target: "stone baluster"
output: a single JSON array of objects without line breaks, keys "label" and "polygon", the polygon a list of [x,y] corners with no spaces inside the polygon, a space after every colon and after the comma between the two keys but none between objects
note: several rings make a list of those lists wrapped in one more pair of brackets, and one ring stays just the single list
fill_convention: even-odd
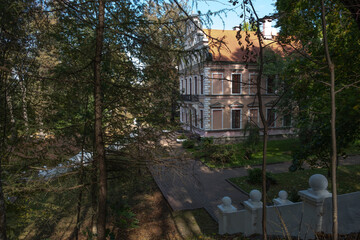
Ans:
[{"label": "stone baluster", "polygon": [[328,181],[326,177],[320,174],[316,174],[309,177],[309,182],[310,188],[307,190],[299,191],[298,193],[302,200],[304,209],[303,216],[303,223],[301,227],[302,236],[306,236],[308,238],[312,238],[316,232],[321,232],[323,223],[323,205],[324,199],[332,196],[332,194],[327,191]]},{"label": "stone baluster", "polygon": [[274,205],[284,205],[293,203],[292,201],[288,200],[288,193],[284,190],[280,190],[278,194],[278,198],[273,199]]},{"label": "stone baluster", "polygon": [[221,204],[217,206],[220,211],[219,226],[219,234],[224,234],[229,232],[228,227],[228,214],[236,212],[237,210],[232,204],[231,205],[232,201],[230,197],[225,196],[225,197],[222,198],[222,204]]},{"label": "stone baluster", "polygon": [[249,215],[249,220],[248,225],[245,229],[245,233],[244,231],[245,236],[248,236],[258,232],[259,228],[261,231],[261,213],[260,215],[258,209],[262,208],[262,200],[261,202],[262,195],[260,191],[256,190],[252,190],[249,195],[250,195],[250,199],[244,202],[245,209],[248,211]]}]

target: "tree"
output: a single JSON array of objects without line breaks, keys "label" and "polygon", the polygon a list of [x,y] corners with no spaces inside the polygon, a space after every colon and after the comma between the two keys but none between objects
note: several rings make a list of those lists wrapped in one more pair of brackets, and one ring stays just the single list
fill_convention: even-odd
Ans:
[{"label": "tree", "polygon": [[96,28],[96,46],[95,51],[94,74],[94,92],[95,126],[95,154],[94,161],[98,164],[99,168],[99,185],[98,204],[98,208],[97,229],[98,239],[102,240],[106,240],[106,221],[107,203],[106,205],[107,197],[107,176],[105,156],[105,149],[103,137],[103,112],[102,107],[103,103],[102,98],[102,78],[101,74],[102,52],[104,38],[105,16],[105,0],[99,0],[98,5],[98,24]]},{"label": "tree", "polygon": [[[358,65],[347,60],[350,58],[359,59],[359,52],[355,46],[359,33],[350,14],[342,5],[335,1],[321,1],[321,5],[318,1],[297,2],[279,1],[276,4],[279,16],[278,25],[281,26],[280,35],[283,41],[293,44],[300,56],[293,61],[292,70],[288,71],[288,75],[294,85],[299,86],[293,88],[290,99],[296,102],[299,110],[297,119],[300,139],[305,147],[294,156],[294,170],[295,165],[312,158],[311,164],[318,164],[327,166],[331,171],[333,199],[333,238],[337,239],[338,235],[337,224],[337,207],[336,172],[338,150],[342,151],[346,146],[359,136],[359,128],[358,124],[359,112],[356,108],[357,103],[353,101],[353,94],[359,90],[353,88],[358,82],[357,77]],[[348,99],[348,101],[340,100],[341,103],[335,101],[335,95],[338,99]],[[346,114],[343,110],[350,111]],[[354,72],[348,70],[354,68]],[[343,38],[340,43],[339,37]]]},{"label": "tree", "polygon": [[[268,134],[268,130],[269,126],[268,121],[265,116],[264,106],[263,108],[262,89],[261,85],[264,74],[264,53],[266,46],[264,42],[264,37],[260,29],[260,25],[262,21],[259,17],[255,9],[251,0],[249,1],[244,1],[240,2],[243,12],[242,16],[244,20],[245,32],[246,37],[245,40],[247,43],[246,50],[248,55],[250,53],[249,46],[254,45],[250,40],[250,33],[248,33],[249,25],[250,23],[251,28],[255,30],[255,34],[257,38],[258,43],[257,58],[258,71],[257,76],[255,83],[256,89],[256,97],[258,101],[260,117],[262,125],[261,131],[263,132],[263,147],[262,154],[263,152],[262,165],[262,198],[263,202],[262,215],[262,238],[267,240],[267,223],[266,225],[267,217],[266,211],[267,193],[267,186],[266,169]],[[237,35],[238,39],[242,38],[241,33],[241,29]],[[235,5],[240,1],[231,1]]]}]

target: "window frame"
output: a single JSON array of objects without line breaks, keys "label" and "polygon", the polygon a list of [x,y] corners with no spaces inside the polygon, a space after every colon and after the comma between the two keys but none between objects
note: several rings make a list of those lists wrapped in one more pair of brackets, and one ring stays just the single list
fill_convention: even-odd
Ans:
[{"label": "window frame", "polygon": [[[253,84],[252,86],[251,81],[251,76],[253,75],[257,76],[258,74],[253,72],[251,73],[249,73],[248,86],[249,84],[249,95],[256,95],[257,92],[256,87],[256,81],[254,86]],[[255,87],[255,92],[253,93],[251,93],[251,88],[254,87]]]},{"label": "window frame", "polygon": [[[268,128],[276,128],[276,118],[277,114],[275,110],[277,109],[275,108],[266,108],[266,122],[268,126]],[[273,111],[274,116],[274,120],[272,124],[274,125],[272,127],[271,124],[267,121],[269,120],[268,117],[269,116],[268,111],[271,111],[269,110]]]},{"label": "window frame", "polygon": [[[231,109],[230,118],[230,123],[231,129],[242,129],[242,109],[240,108],[231,108],[230,111]],[[238,128],[234,128],[233,125],[233,111],[240,111],[240,124],[239,122],[240,127]]]},{"label": "window frame", "polygon": [[[292,127],[292,115],[290,114],[288,114],[282,117],[282,127],[287,128]],[[286,116],[289,116],[290,118],[290,125],[284,125],[285,120],[284,122],[284,120]]]},{"label": "window frame", "polygon": [[[234,95],[241,95],[242,93],[242,74],[240,73],[232,73],[231,76],[231,94]],[[233,78],[234,80],[233,76],[236,75],[240,75],[240,80],[238,84],[239,84],[239,92],[237,93],[232,92],[234,91],[233,85],[234,83]]]},{"label": "window frame", "polygon": [[[211,129],[214,130],[222,130],[224,129],[223,124],[224,123],[223,120],[224,115],[223,113],[223,109],[215,108],[213,109],[211,109]],[[213,112],[215,111],[221,111],[221,129],[214,129],[214,116]]]},{"label": "window frame", "polygon": [[[266,94],[275,94],[275,84],[276,76],[267,76],[266,81]],[[272,92],[269,92],[269,78],[272,79],[269,77],[273,77],[272,80],[273,80],[272,87]]]},{"label": "window frame", "polygon": [[254,107],[252,108],[248,108],[248,120],[251,124],[252,121],[250,120],[251,118],[251,111],[252,109],[256,109],[257,111],[257,120],[256,124],[259,125],[259,108],[258,107]]},{"label": "window frame", "polygon": [[[223,85],[224,74],[221,72],[215,72],[213,73],[212,74],[212,95],[222,95],[224,94],[224,90]],[[219,74],[220,75],[221,73],[221,93],[216,93],[214,94],[214,76],[215,74]]]}]

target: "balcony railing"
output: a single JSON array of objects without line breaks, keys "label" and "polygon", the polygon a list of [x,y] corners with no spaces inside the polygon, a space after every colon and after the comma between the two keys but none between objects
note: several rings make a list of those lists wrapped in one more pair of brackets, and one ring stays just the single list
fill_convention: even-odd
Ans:
[{"label": "balcony railing", "polygon": [[180,99],[183,101],[185,101],[198,102],[199,100],[199,96],[197,95],[180,95]]}]

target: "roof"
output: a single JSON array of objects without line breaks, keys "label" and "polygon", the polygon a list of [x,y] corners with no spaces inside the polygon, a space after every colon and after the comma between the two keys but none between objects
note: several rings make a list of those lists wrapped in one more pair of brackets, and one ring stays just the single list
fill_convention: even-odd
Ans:
[{"label": "roof", "polygon": [[[208,29],[204,29],[204,31],[208,36],[208,41],[209,51],[212,55],[212,61],[229,62],[227,61],[236,62],[256,62],[257,56],[259,52],[259,45],[257,37],[254,31],[249,32],[248,44],[246,38],[246,33],[243,31],[241,31],[241,37],[239,42],[237,39],[237,30],[224,30]],[[274,51],[283,55],[283,46],[277,43],[272,40],[264,40],[264,44],[269,46]],[[246,46],[250,46],[248,50],[246,50]]]}]

